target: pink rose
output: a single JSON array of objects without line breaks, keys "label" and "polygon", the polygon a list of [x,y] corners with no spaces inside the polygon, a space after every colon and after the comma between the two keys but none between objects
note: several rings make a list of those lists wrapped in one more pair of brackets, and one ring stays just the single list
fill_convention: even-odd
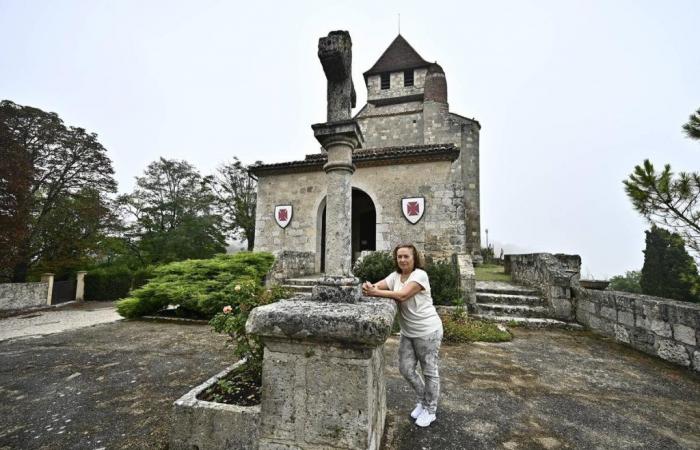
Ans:
[{"label": "pink rose", "polygon": [[230,314],[232,311],[232,307],[230,306],[225,306],[223,309],[223,313],[226,314]]}]

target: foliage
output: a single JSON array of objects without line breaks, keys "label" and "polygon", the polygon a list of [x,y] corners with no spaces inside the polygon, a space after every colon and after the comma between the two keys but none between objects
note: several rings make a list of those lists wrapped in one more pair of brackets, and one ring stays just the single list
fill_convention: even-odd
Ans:
[{"label": "foliage", "polygon": [[672,173],[670,165],[666,164],[662,172],[657,173],[649,160],[645,160],[642,166],[636,166],[629,179],[624,181],[626,193],[632,202],[635,209],[640,213],[652,224],[666,227],[680,234],[688,246],[700,257],[700,172],[690,173],[680,172],[677,177]]},{"label": "foliage", "polygon": [[700,140],[700,108],[695,113],[690,115],[687,123],[683,125],[683,129],[687,136],[691,138]]},{"label": "foliage", "polygon": [[0,201],[0,242],[6,250],[0,270],[14,281],[24,281],[31,269],[40,263],[54,271],[65,270],[83,264],[86,257],[98,249],[102,239],[112,223],[107,195],[116,191],[112,165],[104,147],[98,142],[97,135],[77,127],[65,126],[58,115],[5,100],[0,103],[0,140],[3,152],[0,165],[0,182],[10,195]]},{"label": "foliage", "polygon": [[489,247],[482,247],[480,251],[481,256],[483,260],[484,264],[494,264],[494,263],[499,260],[495,257],[493,244],[488,246]]},{"label": "foliage", "polygon": [[289,297],[291,292],[279,286],[274,286],[267,289],[251,281],[247,281],[235,286],[228,294],[229,303],[224,307],[211,319],[210,324],[216,332],[229,334],[234,342],[234,355],[241,359],[246,359],[246,372],[252,375],[255,380],[261,383],[263,352],[263,347],[258,336],[248,335],[245,330],[245,325],[250,313],[255,307],[272,303],[280,299]]},{"label": "foliage", "polygon": [[657,227],[652,225],[652,229],[646,232],[646,245],[644,263],[641,273],[640,284],[644,294],[685,301],[700,302],[700,278],[696,264],[685,249],[682,236]]},{"label": "foliage", "polygon": [[158,267],[154,270],[154,277],[143,286],[131,292],[130,297],[117,303],[117,311],[125,317],[131,318],[156,312],[170,304],[176,305],[185,310],[208,317],[213,316],[237,297],[233,293],[236,285],[249,281],[260,285],[272,265],[275,257],[268,253],[259,253],[241,252],[233,255],[218,255],[213,258],[204,260],[189,260],[171,263]]},{"label": "foliage", "polygon": [[461,293],[459,287],[459,277],[456,265],[448,261],[438,261],[437,263],[429,262],[425,269],[428,275],[434,304],[439,305],[451,305],[455,301],[461,298]]},{"label": "foliage", "polygon": [[443,340],[448,343],[462,343],[479,341],[486,342],[504,342],[512,340],[512,335],[506,330],[502,330],[495,323],[471,319],[467,317],[455,317],[453,313],[452,315],[447,315],[442,317],[443,327],[444,331]]},{"label": "foliage", "polygon": [[91,300],[108,301],[115,300],[126,297],[131,289],[133,274],[127,267],[106,267],[104,268],[99,268],[88,271],[85,277],[85,300]]},{"label": "foliage", "polygon": [[641,271],[628,271],[623,275],[618,275],[611,278],[610,283],[607,289],[610,290],[642,294],[642,289],[640,284],[641,276]]},{"label": "foliage", "polygon": [[217,199],[217,205],[224,220],[225,227],[229,233],[238,238],[245,238],[247,242],[247,248],[250,252],[254,248],[255,228],[256,188],[258,183],[249,175],[247,169],[235,156],[232,162],[221,165],[217,170],[212,187]]},{"label": "foliage", "polygon": [[492,264],[484,264],[475,266],[475,277],[477,281],[511,281],[511,276],[504,271],[504,266],[500,265]]},{"label": "foliage", "polygon": [[382,280],[395,270],[394,262],[391,252],[387,251],[376,251],[367,255],[363,258],[355,263],[353,270],[354,275],[362,281],[362,282],[367,281],[374,283]]},{"label": "foliage", "polygon": [[136,289],[141,287],[146,284],[149,280],[155,276],[154,267],[152,266],[146,266],[148,267],[141,268],[134,271],[133,274],[131,288]]},{"label": "foliage", "polygon": [[222,218],[215,213],[214,208],[215,198],[211,189],[211,178],[201,176],[195,168],[185,161],[160,159],[148,165],[144,175],[136,178],[136,187],[132,193],[123,195],[118,198],[121,213],[127,225],[121,231],[125,246],[142,265],[159,264],[191,258],[210,258],[215,254],[225,251],[225,243]]}]

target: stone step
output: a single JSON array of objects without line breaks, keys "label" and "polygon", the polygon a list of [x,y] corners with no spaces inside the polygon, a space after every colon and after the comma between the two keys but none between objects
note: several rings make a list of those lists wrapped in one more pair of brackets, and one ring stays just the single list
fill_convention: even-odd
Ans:
[{"label": "stone step", "polygon": [[517,285],[512,283],[492,281],[476,281],[476,293],[491,293],[511,295],[521,295],[538,296],[540,295],[539,291],[530,287]]},{"label": "stone step", "polygon": [[497,293],[477,292],[476,295],[476,303],[493,304],[527,305],[534,306],[544,306],[545,303],[543,299],[538,296],[532,295],[508,294]]},{"label": "stone step", "polygon": [[546,318],[549,314],[548,308],[541,306],[518,305],[502,304],[489,304],[477,303],[476,305],[477,313],[484,316],[507,316],[529,318]]},{"label": "stone step", "polygon": [[313,285],[308,285],[288,284],[284,284],[280,286],[287,289],[288,289],[296,293],[311,293],[313,288]]},{"label": "stone step", "polygon": [[571,323],[549,318],[531,318],[508,316],[485,316],[474,314],[472,317],[516,327],[533,328],[552,328],[574,330],[583,330],[584,327],[576,323]]},{"label": "stone step", "polygon": [[320,277],[307,277],[303,278],[290,278],[285,280],[285,285],[306,286],[312,286],[317,285]]}]

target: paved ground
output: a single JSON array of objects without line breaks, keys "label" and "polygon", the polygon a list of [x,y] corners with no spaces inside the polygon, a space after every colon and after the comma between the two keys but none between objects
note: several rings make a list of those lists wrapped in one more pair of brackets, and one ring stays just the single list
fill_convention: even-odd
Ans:
[{"label": "paved ground", "polygon": [[26,314],[0,319],[0,341],[19,337],[38,336],[56,333],[90,326],[103,323],[112,322],[123,319],[116,312],[113,302],[91,302],[74,303],[58,308],[30,312]]},{"label": "paved ground", "polygon": [[408,414],[416,402],[398,373],[396,355],[398,341],[392,338],[386,347],[390,361],[387,389],[389,411],[386,449],[658,449],[700,449],[700,376],[589,333],[558,330],[533,330],[515,329],[516,338],[510,343],[443,346],[441,366],[442,392],[437,421],[427,429],[416,427]]},{"label": "paved ground", "polygon": [[[428,430],[415,427],[407,414],[413,408],[413,399],[396,366],[397,338],[391,338],[386,346],[388,407],[386,449],[508,449],[559,448],[604,449],[644,448],[663,449],[700,448],[700,376],[584,332],[533,330],[516,330],[516,339],[511,343],[444,346],[441,352],[443,393],[437,421]],[[223,336],[210,333],[208,326],[122,321],[29,339],[25,338],[0,341],[0,449],[31,449],[166,448],[169,410],[173,401],[232,361]]]}]

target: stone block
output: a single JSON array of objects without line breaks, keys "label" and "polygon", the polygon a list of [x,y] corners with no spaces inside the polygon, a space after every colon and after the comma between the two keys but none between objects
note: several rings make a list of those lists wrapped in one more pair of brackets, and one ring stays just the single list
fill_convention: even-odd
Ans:
[{"label": "stone block", "polygon": [[617,341],[629,344],[630,342],[630,334],[628,329],[618,324],[614,325],[615,338]]},{"label": "stone block", "polygon": [[648,324],[651,331],[660,336],[668,338],[672,337],[672,332],[671,327],[669,323],[661,320],[652,320]]},{"label": "stone block", "polygon": [[700,351],[694,351],[693,356],[693,368],[696,372],[700,372]]},{"label": "stone block", "polygon": [[617,312],[615,308],[611,308],[606,306],[602,306],[601,308],[600,315],[608,320],[613,321],[617,321]]},{"label": "stone block", "polygon": [[634,328],[630,336],[630,343],[633,347],[650,354],[654,355],[656,353],[654,345],[656,340],[656,335],[650,332],[643,328]]},{"label": "stone block", "polygon": [[618,310],[617,317],[617,321],[622,325],[629,327],[635,327],[634,313],[630,311]]},{"label": "stone block", "polygon": [[697,346],[696,335],[696,329],[683,325],[679,324],[673,324],[673,336],[674,340],[693,346]]},{"label": "stone block", "polygon": [[656,349],[656,354],[663,359],[686,367],[690,365],[690,360],[688,352],[684,345],[675,343],[671,340],[665,339],[658,339],[655,345]]}]

